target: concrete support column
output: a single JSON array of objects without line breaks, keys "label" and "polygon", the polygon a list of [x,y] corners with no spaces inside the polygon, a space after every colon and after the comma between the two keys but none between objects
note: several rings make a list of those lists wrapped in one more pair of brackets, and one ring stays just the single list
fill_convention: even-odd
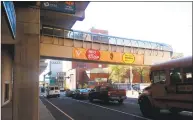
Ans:
[{"label": "concrete support column", "polygon": [[19,42],[15,45],[14,68],[14,75],[13,96],[13,120],[39,120],[39,88],[39,71],[40,49],[40,11],[39,9],[29,8],[16,8],[17,31],[16,38]]}]

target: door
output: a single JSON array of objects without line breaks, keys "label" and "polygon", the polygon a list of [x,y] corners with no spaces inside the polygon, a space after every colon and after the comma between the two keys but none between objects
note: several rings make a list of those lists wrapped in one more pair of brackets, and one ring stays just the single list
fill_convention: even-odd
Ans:
[{"label": "door", "polygon": [[94,88],[92,93],[91,96],[91,97],[95,99],[99,99],[100,91],[100,86],[98,86]]},{"label": "door", "polygon": [[153,71],[151,75],[151,79],[153,83],[152,86],[152,90],[151,88],[152,92],[152,97],[156,99],[158,99],[162,98],[167,95],[166,86],[167,86],[166,81],[166,73],[167,75],[166,71]]}]

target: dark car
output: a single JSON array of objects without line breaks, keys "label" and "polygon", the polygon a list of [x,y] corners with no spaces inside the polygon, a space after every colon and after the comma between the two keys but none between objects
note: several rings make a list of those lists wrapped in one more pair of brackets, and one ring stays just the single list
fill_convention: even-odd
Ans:
[{"label": "dark car", "polygon": [[91,102],[95,99],[101,100],[107,103],[110,101],[118,101],[120,104],[123,103],[123,102],[126,98],[126,91],[122,89],[118,89],[113,87],[114,86],[98,86],[96,87],[92,90],[89,92],[89,101]]},{"label": "dark car", "polygon": [[87,89],[77,89],[76,91],[75,89],[74,95],[72,97],[76,99],[87,99],[88,98],[89,90]]},{"label": "dark car", "polygon": [[66,97],[72,97],[74,95],[75,91],[76,90],[71,90],[67,89],[66,92]]}]

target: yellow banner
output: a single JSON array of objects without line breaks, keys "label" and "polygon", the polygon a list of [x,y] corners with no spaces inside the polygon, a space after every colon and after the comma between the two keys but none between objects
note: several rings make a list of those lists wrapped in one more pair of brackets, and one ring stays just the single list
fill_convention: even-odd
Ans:
[{"label": "yellow banner", "polygon": [[[144,55],[133,54],[129,53],[111,52],[107,51],[102,51],[94,50],[96,51],[100,53],[101,54],[93,54],[96,56],[100,55],[99,56],[99,60],[96,61],[100,61],[107,62],[122,63],[131,64],[136,64],[143,65],[144,63]],[[73,48],[73,58],[77,59],[81,59],[88,60],[87,54],[88,56],[87,50],[89,49],[79,48]]]}]

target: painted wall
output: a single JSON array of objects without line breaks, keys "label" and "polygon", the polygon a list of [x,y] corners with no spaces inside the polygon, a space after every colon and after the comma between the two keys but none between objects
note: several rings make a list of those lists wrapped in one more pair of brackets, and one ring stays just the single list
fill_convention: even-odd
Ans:
[{"label": "painted wall", "polygon": [[[1,106],[5,105],[10,102],[10,101],[12,98],[12,77],[13,73],[12,75],[13,62],[11,58],[11,54],[7,51],[9,50],[3,49],[1,51]],[[5,99],[5,84],[9,84],[9,98],[6,102]]]}]

